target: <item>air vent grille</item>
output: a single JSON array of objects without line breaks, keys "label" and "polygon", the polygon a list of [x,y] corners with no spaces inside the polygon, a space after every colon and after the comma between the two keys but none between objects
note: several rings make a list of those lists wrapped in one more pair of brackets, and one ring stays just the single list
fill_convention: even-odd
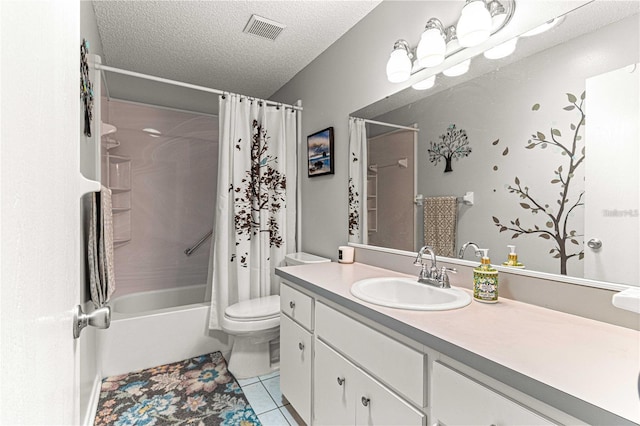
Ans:
[{"label": "air vent grille", "polygon": [[264,18],[253,14],[245,27],[243,31],[246,33],[254,35],[272,40],[275,40],[282,31],[286,26],[275,21]]}]

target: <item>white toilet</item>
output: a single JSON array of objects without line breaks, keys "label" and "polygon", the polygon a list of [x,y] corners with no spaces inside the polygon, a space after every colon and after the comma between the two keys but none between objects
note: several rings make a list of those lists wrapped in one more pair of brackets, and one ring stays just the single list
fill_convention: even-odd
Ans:
[{"label": "white toilet", "polygon": [[[222,330],[235,337],[227,369],[238,379],[253,377],[266,374],[278,368],[279,363],[272,362],[272,358],[280,358],[272,355],[271,342],[277,341],[279,336],[280,316],[280,295],[273,295],[239,302],[226,308],[224,317],[222,321]],[[285,255],[285,266],[331,262],[329,259],[302,252]],[[278,345],[273,345],[276,350]]]}]

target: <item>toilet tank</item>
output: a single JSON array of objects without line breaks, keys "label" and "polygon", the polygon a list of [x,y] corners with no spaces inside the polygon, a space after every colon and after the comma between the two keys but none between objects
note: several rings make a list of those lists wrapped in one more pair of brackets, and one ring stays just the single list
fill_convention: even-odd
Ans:
[{"label": "toilet tank", "polygon": [[297,252],[285,255],[285,262],[286,266],[290,266],[308,264],[324,263],[331,262],[330,259],[303,252]]}]

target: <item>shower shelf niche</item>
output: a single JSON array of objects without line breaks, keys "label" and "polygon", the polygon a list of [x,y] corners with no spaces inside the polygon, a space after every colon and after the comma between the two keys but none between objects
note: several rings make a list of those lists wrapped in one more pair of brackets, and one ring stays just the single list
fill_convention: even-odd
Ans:
[{"label": "shower shelf niche", "polygon": [[103,127],[108,128],[107,132],[102,134],[102,140],[103,154],[102,152],[103,171],[102,182],[112,191],[112,205],[114,246],[118,247],[125,244],[131,240],[131,158],[125,155],[113,154],[111,150],[120,147],[120,141],[112,137],[117,132],[117,128],[111,124],[103,123]]}]

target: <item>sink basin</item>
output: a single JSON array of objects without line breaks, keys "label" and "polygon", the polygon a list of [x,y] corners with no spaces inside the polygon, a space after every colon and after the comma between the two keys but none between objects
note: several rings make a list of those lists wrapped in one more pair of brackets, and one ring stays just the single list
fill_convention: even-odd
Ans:
[{"label": "sink basin", "polygon": [[364,301],[378,305],[395,308],[411,310],[434,311],[456,309],[468,305],[471,301],[471,296],[463,290],[456,288],[443,289],[419,283],[414,278],[384,277],[360,280],[354,283],[351,288],[351,293],[356,297]]}]

